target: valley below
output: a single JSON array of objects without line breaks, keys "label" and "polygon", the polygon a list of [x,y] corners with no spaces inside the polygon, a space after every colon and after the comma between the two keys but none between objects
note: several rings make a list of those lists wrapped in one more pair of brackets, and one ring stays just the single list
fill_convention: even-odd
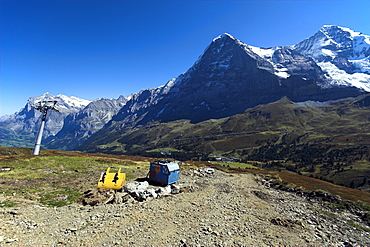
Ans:
[{"label": "valley below", "polygon": [[172,158],[180,160],[224,161],[225,166],[229,160],[236,160],[269,170],[294,172],[298,174],[320,179],[353,188],[369,191],[370,183],[369,162],[370,158],[369,117],[369,95],[354,98],[350,98],[326,103],[314,102],[294,103],[286,97],[272,103],[261,105],[245,110],[244,113],[225,118],[207,120],[197,124],[185,119],[164,123],[152,122],[137,128],[128,127],[121,131],[112,132],[108,129],[97,132],[94,139],[80,146],[80,150],[102,153],[135,155],[153,157],[163,157],[164,152]]}]

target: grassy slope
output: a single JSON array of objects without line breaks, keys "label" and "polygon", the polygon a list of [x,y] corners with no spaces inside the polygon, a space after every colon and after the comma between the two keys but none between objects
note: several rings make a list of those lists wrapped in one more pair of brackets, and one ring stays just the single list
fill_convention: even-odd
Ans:
[{"label": "grassy slope", "polygon": [[[370,206],[370,193],[363,191],[333,184],[328,182],[290,172],[285,172],[271,171],[262,169],[254,168],[249,165],[244,164],[245,166],[237,164],[228,166],[225,166],[225,164],[220,164],[217,162],[212,162],[211,166],[223,170],[227,172],[244,172],[258,174],[262,174],[270,176],[276,176],[282,179],[283,183],[289,186],[298,188],[302,188],[309,191],[325,191],[333,195],[336,195],[345,200],[357,202],[363,202]],[[209,163],[204,163],[205,164],[211,165]]]},{"label": "grassy slope", "polygon": [[[123,132],[118,132],[113,135],[107,135],[107,143],[102,143],[89,149],[90,152],[103,152],[119,154],[131,154],[154,155],[146,152],[156,150],[179,150],[185,152],[195,152],[219,154],[238,157],[244,160],[253,160],[277,164],[279,168],[293,169],[306,175],[325,179],[340,184],[370,190],[370,95],[354,99],[346,99],[325,107],[297,106],[286,98],[270,104],[258,106],[247,110],[243,113],[227,118],[206,121],[195,124],[191,123],[187,120],[179,120],[167,123],[151,123],[139,129],[127,129]],[[279,165],[274,161],[279,160]]]},{"label": "grassy slope", "polygon": [[35,139],[35,136],[31,133],[24,132],[16,134],[16,133],[10,130],[2,123],[0,123],[0,143],[2,146],[9,147],[32,147]]},{"label": "grassy slope", "polygon": [[5,197],[13,194],[11,202],[5,200],[0,202],[0,206],[14,205],[18,203],[38,203],[51,206],[61,206],[69,204],[82,195],[83,191],[96,188],[101,173],[105,171],[108,167],[122,167],[126,173],[127,179],[131,179],[145,176],[149,167],[149,159],[141,157],[135,157],[119,156],[100,154],[88,154],[80,152],[66,152],[54,150],[42,150],[40,156],[30,156],[31,150],[26,148],[10,148],[0,147],[0,167],[9,167],[11,171],[4,171],[0,172],[0,177],[2,192]]},{"label": "grassy slope", "polygon": [[[284,98],[276,102],[246,110],[245,113],[222,119],[205,121],[194,125],[187,120],[179,120],[167,123],[151,123],[139,129],[126,129],[125,131],[114,133],[114,140],[110,134],[108,142],[102,145],[92,147],[90,151],[122,151],[148,150],[160,147],[164,148],[169,147],[175,148],[180,147],[189,147],[187,149],[197,148],[198,151],[208,151],[210,145],[215,143],[219,148],[213,147],[218,151],[229,151],[238,148],[244,148],[238,140],[250,137],[257,140],[243,141],[244,145],[247,143],[256,144],[255,142],[261,139],[259,133],[253,134],[249,133],[255,131],[262,132],[262,140],[276,138],[276,135],[280,136],[285,133],[298,132],[314,132],[315,136],[310,136],[313,138],[320,135],[327,136],[327,134],[350,133],[365,131],[370,127],[367,126],[368,120],[363,118],[365,111],[356,111],[348,113],[344,116],[337,113],[338,109],[343,105],[323,108],[305,107],[296,106],[286,98]],[[221,145],[224,140],[227,144]]]}]

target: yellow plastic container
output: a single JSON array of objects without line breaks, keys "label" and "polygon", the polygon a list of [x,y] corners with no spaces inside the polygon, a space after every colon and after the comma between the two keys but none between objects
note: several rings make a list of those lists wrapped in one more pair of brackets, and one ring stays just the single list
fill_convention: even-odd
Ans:
[{"label": "yellow plastic container", "polygon": [[126,175],[125,173],[121,173],[121,168],[119,168],[117,172],[110,172],[110,169],[112,168],[107,168],[106,172],[102,173],[98,183],[98,188],[104,188],[118,190],[122,188],[125,184],[125,179]]}]

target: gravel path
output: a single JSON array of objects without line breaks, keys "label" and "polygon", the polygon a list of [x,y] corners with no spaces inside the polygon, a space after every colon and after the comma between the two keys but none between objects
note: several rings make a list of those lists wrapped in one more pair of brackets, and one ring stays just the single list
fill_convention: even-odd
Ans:
[{"label": "gravel path", "polygon": [[182,188],[183,193],[140,202],[117,204],[106,204],[94,206],[83,206],[77,203],[59,208],[48,208],[33,205],[13,208],[0,208],[0,246],[56,246],[60,245],[75,246],[234,246],[370,246],[370,233],[347,224],[354,221],[359,225],[366,227],[358,216],[342,211],[330,211],[319,202],[292,193],[276,190],[262,185],[258,176],[250,174],[229,174],[216,170],[212,176],[205,176],[188,171],[181,172],[179,183]]}]

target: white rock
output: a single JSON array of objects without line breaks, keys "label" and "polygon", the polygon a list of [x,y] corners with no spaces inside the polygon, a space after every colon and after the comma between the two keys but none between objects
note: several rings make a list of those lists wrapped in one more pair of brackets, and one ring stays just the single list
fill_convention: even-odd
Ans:
[{"label": "white rock", "polygon": [[147,192],[151,197],[156,198],[158,197],[158,195],[155,191],[154,189],[148,189]]},{"label": "white rock", "polygon": [[205,168],[204,171],[208,174],[214,174],[215,170],[212,168]]},{"label": "white rock", "polygon": [[171,194],[176,194],[180,193],[180,186],[176,185],[171,185]]}]

